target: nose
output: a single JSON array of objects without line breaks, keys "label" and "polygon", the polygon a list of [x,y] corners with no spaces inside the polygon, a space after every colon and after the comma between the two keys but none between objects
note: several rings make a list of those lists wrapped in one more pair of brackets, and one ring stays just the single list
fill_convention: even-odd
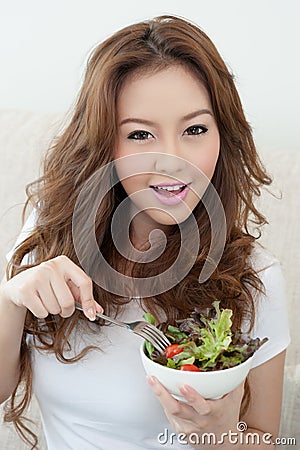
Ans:
[{"label": "nose", "polygon": [[184,169],[186,165],[186,161],[180,156],[180,152],[178,148],[172,146],[170,150],[158,151],[155,155],[155,162],[154,166],[156,171],[160,173],[164,173],[172,175],[176,174],[180,172]]}]

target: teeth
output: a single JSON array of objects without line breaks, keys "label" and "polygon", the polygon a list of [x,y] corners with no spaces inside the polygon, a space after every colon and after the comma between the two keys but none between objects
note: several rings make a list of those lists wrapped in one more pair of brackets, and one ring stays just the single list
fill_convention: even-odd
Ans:
[{"label": "teeth", "polygon": [[155,189],[159,190],[176,191],[177,191],[185,187],[187,185],[177,185],[175,186],[155,186],[154,185]]}]

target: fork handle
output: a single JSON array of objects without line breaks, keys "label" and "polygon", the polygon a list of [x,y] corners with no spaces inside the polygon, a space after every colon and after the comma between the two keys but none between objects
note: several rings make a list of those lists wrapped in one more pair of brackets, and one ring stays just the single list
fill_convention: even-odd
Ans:
[{"label": "fork handle", "polygon": [[113,319],[108,316],[105,315],[100,313],[96,313],[96,317],[104,319],[104,320],[114,324],[121,327],[126,328],[130,330],[131,330],[129,326],[129,325],[126,324],[117,320],[118,319]]},{"label": "fork handle", "polygon": [[[96,313],[96,317],[104,319],[104,320],[112,323],[121,327],[131,330],[129,326],[125,323],[121,322],[116,319],[113,319],[105,315],[100,313]],[[83,311],[83,309],[80,303],[76,301],[75,304],[75,308],[81,311]]]}]

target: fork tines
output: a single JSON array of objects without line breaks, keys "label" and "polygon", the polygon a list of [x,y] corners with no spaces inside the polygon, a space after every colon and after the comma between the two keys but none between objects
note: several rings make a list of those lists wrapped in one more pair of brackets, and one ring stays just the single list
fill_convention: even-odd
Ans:
[{"label": "fork tines", "polygon": [[156,327],[149,324],[146,324],[148,325],[144,328],[150,329],[153,334],[153,335],[157,336],[161,343],[162,342],[165,346],[165,347],[169,346],[171,344],[167,337],[165,336],[163,332]]},{"label": "fork tines", "polygon": [[158,341],[156,337],[155,337],[150,333],[149,333],[144,329],[141,331],[136,331],[137,334],[142,337],[146,340],[150,342],[154,347],[157,350],[161,353],[163,353],[165,349],[165,345]]},{"label": "fork tines", "polygon": [[143,337],[153,344],[153,346],[162,353],[163,353],[165,349],[170,343],[169,341],[163,333],[155,327],[150,324],[146,324],[141,327],[139,331],[139,332],[141,336],[143,332]]}]

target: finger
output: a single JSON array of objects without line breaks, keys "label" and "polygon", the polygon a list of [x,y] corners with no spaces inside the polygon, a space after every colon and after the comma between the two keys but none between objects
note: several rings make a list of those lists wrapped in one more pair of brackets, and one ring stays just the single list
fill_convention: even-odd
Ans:
[{"label": "finger", "polygon": [[80,302],[80,291],[78,287],[76,286],[72,280],[67,280],[67,285],[70,290],[75,301]]},{"label": "finger", "polygon": [[64,318],[69,317],[74,313],[75,307],[75,299],[69,287],[64,278],[58,275],[54,275],[51,280],[51,286],[54,292],[59,304],[60,310],[59,314]]},{"label": "finger", "polygon": [[91,278],[81,269],[68,258],[62,255],[63,256],[58,257],[56,262],[60,265],[61,269],[62,269],[65,280],[69,283],[70,281],[75,284],[79,291],[79,300],[82,305],[84,313],[90,320],[96,320],[96,303],[94,299],[93,292],[93,284]]},{"label": "finger", "polygon": [[185,431],[185,433],[189,433],[193,432],[201,426],[205,426],[207,418],[201,417],[192,405],[176,400],[164,387],[155,377],[147,377],[149,383],[161,404],[168,419],[177,432],[181,431]]},{"label": "finger", "polygon": [[39,296],[38,292],[31,294],[30,298],[30,302],[26,302],[26,308],[30,311],[31,311],[33,315],[39,318],[43,319],[47,317],[49,313],[43,304],[40,297]]},{"label": "finger", "polygon": [[[70,290],[72,294],[76,301],[80,302],[80,292],[78,288],[72,281],[73,280],[69,280],[67,283]],[[96,312],[99,313],[103,313],[103,308],[99,303],[95,301]]]},{"label": "finger", "polygon": [[[90,321],[91,320],[95,320],[96,316],[96,313],[103,313],[103,309],[94,299],[91,303],[91,308],[92,306],[93,310],[90,315],[89,309],[86,314]],[[72,280],[67,280],[67,284],[72,294],[76,301],[82,304],[82,302],[80,296],[80,289],[76,286]],[[87,305],[86,308],[88,307]]]},{"label": "finger", "polygon": [[194,418],[193,412],[193,408],[186,404],[175,399],[163,385],[158,381],[156,377],[152,376],[148,376],[147,379],[148,383],[157,397],[161,404],[167,415],[171,415],[177,417],[183,418],[189,420],[193,417]]},{"label": "finger", "polygon": [[102,314],[104,311],[102,306],[97,302],[96,303],[96,309],[97,313],[98,313]]},{"label": "finger", "polygon": [[47,311],[52,314],[58,314],[61,312],[61,308],[55,295],[51,286],[50,281],[46,280],[43,280],[43,282],[39,284],[37,291],[39,296],[40,300]]},{"label": "finger", "polygon": [[[177,432],[184,430],[186,434],[191,433],[200,428],[204,430],[207,425],[209,409],[203,410],[204,414],[198,412],[195,408],[193,403],[188,403],[177,401],[155,377],[147,377],[148,382],[156,395],[162,406],[168,419]],[[201,399],[205,401],[195,390],[194,393],[199,395]],[[184,396],[186,399],[186,392]]]},{"label": "finger", "polygon": [[211,400],[208,400],[203,397],[194,389],[190,386],[188,385],[184,385],[179,387],[180,392],[181,392],[184,397],[189,403],[191,405],[198,415],[205,416],[209,415],[212,411]]}]

